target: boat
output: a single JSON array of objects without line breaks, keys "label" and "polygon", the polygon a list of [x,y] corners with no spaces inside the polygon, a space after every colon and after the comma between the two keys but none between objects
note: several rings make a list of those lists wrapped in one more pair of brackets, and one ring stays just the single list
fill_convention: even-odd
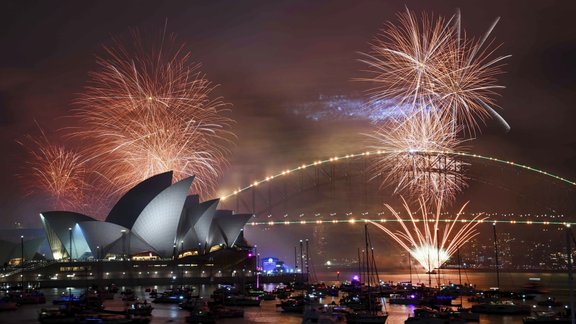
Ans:
[{"label": "boat", "polygon": [[416,293],[410,293],[408,294],[391,294],[389,300],[387,301],[391,304],[425,306],[443,305],[448,306],[452,304],[453,297],[444,295],[430,295],[428,296],[424,295],[420,295]]},{"label": "boat", "polygon": [[81,301],[81,299],[77,296],[70,294],[64,294],[59,298],[52,301],[54,302],[51,302],[55,305],[70,304],[79,304]]},{"label": "boat", "polygon": [[538,307],[539,306],[550,307],[560,307],[564,305],[562,303],[555,300],[556,299],[552,297],[548,297],[546,300],[537,302]]},{"label": "boat", "polygon": [[[366,269],[365,267],[367,281],[366,292],[360,295],[358,300],[367,307],[364,309],[346,314],[346,319],[347,323],[364,324],[381,323],[385,323],[388,317],[388,313],[382,311],[382,308],[379,302],[375,297],[380,293],[373,289],[372,289],[370,276],[376,273],[377,275],[377,269],[375,268],[376,262],[375,262],[373,250],[369,244],[370,240],[368,232],[368,225],[365,223],[364,230],[365,237]],[[370,257],[370,251],[372,251],[372,255]]]},{"label": "boat", "polygon": [[334,304],[330,305],[313,304],[309,304],[304,307],[303,317],[302,324],[315,323],[331,323],[340,322],[344,320],[345,316],[348,312],[346,309],[341,307]]},{"label": "boat", "polygon": [[531,308],[529,305],[517,304],[508,300],[500,300],[502,294],[499,289],[500,285],[499,263],[498,258],[499,257],[497,240],[496,227],[495,222],[493,225],[493,235],[495,259],[495,265],[497,280],[497,286],[494,291],[494,295],[497,300],[478,304],[472,306],[471,310],[475,313],[509,315],[525,315],[531,313]]},{"label": "boat", "polygon": [[270,292],[267,292],[263,294],[260,298],[263,300],[274,300],[276,299],[276,295]]},{"label": "boat", "polygon": [[340,305],[348,307],[353,310],[356,311],[368,310],[370,308],[370,304],[373,303],[376,308],[380,303],[374,300],[370,301],[369,298],[370,294],[351,294],[344,297],[340,299]]},{"label": "boat", "polygon": [[477,313],[473,313],[470,308],[465,308],[454,306],[439,306],[438,311],[442,314],[441,317],[459,318],[467,322],[480,322],[480,315]]},{"label": "boat", "polygon": [[521,315],[530,314],[532,308],[528,305],[516,304],[511,301],[500,301],[496,302],[492,302],[479,304],[472,306],[472,312],[476,313],[491,314],[514,315]]},{"label": "boat", "polygon": [[240,296],[242,295],[235,296],[237,295],[233,295],[231,296],[227,296],[227,297],[223,299],[223,305],[228,306],[260,306],[261,301],[258,297]]},{"label": "boat", "polygon": [[352,313],[346,314],[346,323],[364,324],[381,323],[381,324],[385,323],[388,317],[388,313],[376,312],[356,312]]},{"label": "boat", "polygon": [[546,311],[544,312],[535,312],[530,316],[523,318],[523,323],[526,324],[571,324],[571,318],[569,317],[567,312],[554,312]]},{"label": "boat", "polygon": [[142,302],[137,301],[129,305],[126,309],[126,313],[130,315],[143,316],[151,316],[152,310],[154,309],[151,304],[146,301]]},{"label": "boat", "polygon": [[286,289],[275,289],[273,293],[275,294],[278,299],[282,300],[287,299],[290,297],[291,293],[291,291]]},{"label": "boat", "polygon": [[103,323],[114,324],[137,323],[150,323],[150,316],[144,316],[130,315],[125,312],[105,311],[99,311],[95,312],[86,310],[72,306],[64,306],[56,308],[42,308],[39,313],[38,320],[40,323],[47,324],[83,323]]},{"label": "boat", "polygon": [[183,293],[181,293],[177,291],[166,291],[160,295],[155,298],[154,297],[153,303],[178,304],[181,303],[190,297]]},{"label": "boat", "polygon": [[186,323],[200,323],[205,324],[216,323],[216,316],[213,314],[205,310],[201,309],[197,309],[197,310],[192,311],[190,315],[185,318]]},{"label": "boat", "polygon": [[405,324],[465,324],[467,321],[461,317],[456,313],[449,312],[436,310],[429,307],[421,307],[414,309],[414,315],[405,320]]},{"label": "boat", "polygon": [[303,299],[298,299],[290,298],[276,305],[276,306],[282,308],[283,312],[294,313],[298,313],[303,314],[306,303]]}]

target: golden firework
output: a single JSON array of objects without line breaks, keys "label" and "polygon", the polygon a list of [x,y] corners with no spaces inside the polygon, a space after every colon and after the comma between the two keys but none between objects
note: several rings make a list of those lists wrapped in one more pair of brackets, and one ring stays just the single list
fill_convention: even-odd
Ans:
[{"label": "golden firework", "polygon": [[413,197],[420,197],[426,201],[435,201],[439,199],[446,201],[452,201],[457,193],[466,187],[466,179],[463,172],[466,164],[449,153],[463,150],[462,141],[458,139],[450,124],[445,121],[442,116],[433,113],[419,112],[402,121],[393,121],[373,133],[368,135],[371,139],[370,148],[384,153],[379,155],[378,159],[370,165],[370,170],[374,177],[383,176],[383,186],[389,185],[394,187],[394,192]]},{"label": "golden firework", "polygon": [[87,178],[88,172],[84,165],[84,159],[82,155],[63,146],[54,144],[49,141],[41,129],[41,137],[27,136],[24,141],[18,142],[27,150],[28,156],[25,165],[25,173],[22,177],[30,194],[40,192],[50,195],[52,208],[64,210],[80,210],[83,204],[88,186]]},{"label": "golden firework", "polygon": [[227,160],[227,146],[234,136],[229,130],[232,120],[225,116],[226,105],[221,98],[211,95],[215,86],[198,71],[199,65],[191,62],[190,53],[172,37],[164,37],[154,45],[146,45],[139,36],[135,35],[128,47],[117,42],[115,46],[105,48],[106,55],[98,59],[99,70],[91,74],[91,82],[81,96],[76,114],[82,126],[75,130],[74,137],[83,139],[90,144],[85,153],[90,158],[98,161],[95,165],[96,171],[113,184],[115,192],[122,192],[152,175],[172,170],[176,180],[192,175],[197,176],[192,188],[195,192],[205,195],[212,192]]},{"label": "golden firework", "polygon": [[[394,232],[381,224],[372,221],[368,221],[386,233],[412,256],[421,265],[424,270],[429,272],[440,267],[459,249],[467,242],[478,234],[475,229],[486,218],[478,215],[471,219],[464,222],[459,219],[466,205],[462,206],[453,218],[448,222],[442,212],[442,199],[436,200],[436,207],[434,211],[429,212],[425,202],[420,198],[419,205],[421,219],[416,218],[406,200],[402,199],[405,210],[410,220],[404,220],[390,205],[386,204],[386,206],[399,222],[402,229]],[[446,222],[443,227],[441,222]]]},{"label": "golden firework", "polygon": [[373,101],[384,100],[395,100],[398,106],[408,105],[412,108],[435,107],[438,112],[449,116],[452,123],[464,125],[464,129],[473,132],[478,129],[479,123],[491,116],[495,117],[507,127],[509,127],[503,119],[493,108],[497,91],[504,87],[497,83],[497,76],[503,73],[502,68],[503,60],[510,56],[495,56],[498,47],[488,40],[498,20],[493,23],[484,36],[478,39],[469,38],[461,28],[459,13],[449,19],[422,14],[420,19],[411,11],[399,14],[397,23],[389,22],[372,44],[372,50],[362,61],[369,66],[370,77],[359,79],[376,85],[370,90]]}]

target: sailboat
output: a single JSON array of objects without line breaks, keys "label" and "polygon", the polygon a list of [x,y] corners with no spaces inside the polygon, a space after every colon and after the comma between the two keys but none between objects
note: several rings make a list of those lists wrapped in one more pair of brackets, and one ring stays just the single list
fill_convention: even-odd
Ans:
[{"label": "sailboat", "polygon": [[[509,315],[513,315],[530,314],[531,310],[530,305],[524,305],[515,303],[511,301],[504,301],[500,300],[498,293],[498,300],[490,302],[482,303],[472,306],[472,312],[477,313],[494,314]],[[498,249],[496,229],[496,224],[494,221],[493,226],[493,235],[495,255],[497,283],[497,288],[500,289],[499,261],[498,256],[499,256]]]},{"label": "sailboat", "polygon": [[569,224],[566,227],[566,246],[567,264],[568,276],[569,298],[569,305],[565,308],[564,312],[552,312],[548,311],[544,312],[538,312],[528,317],[523,318],[523,322],[526,324],[576,324],[576,315],[573,311],[574,300],[574,296],[572,258],[572,251],[571,244],[572,240],[576,245],[576,240],[573,235]]},{"label": "sailboat", "polygon": [[[366,261],[366,279],[367,289],[364,293],[368,303],[368,309],[347,314],[346,317],[347,323],[364,324],[380,323],[381,324],[385,323],[388,317],[388,313],[377,309],[379,304],[374,299],[375,292],[371,289],[371,276],[373,273],[377,273],[375,265],[374,255],[369,243],[368,226],[366,223],[364,228],[366,253],[365,257]],[[370,262],[370,251],[372,251],[372,262]],[[375,285],[378,285],[377,281]]]}]

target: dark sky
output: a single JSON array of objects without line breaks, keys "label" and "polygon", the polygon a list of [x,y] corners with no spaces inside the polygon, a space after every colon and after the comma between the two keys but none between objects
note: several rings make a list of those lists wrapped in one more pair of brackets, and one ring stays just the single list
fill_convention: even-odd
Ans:
[{"label": "dark sky", "polygon": [[576,92],[576,29],[574,25],[576,2],[572,1],[382,1],[307,1],[15,1],[2,4],[0,10],[0,127],[1,176],[0,213],[3,224],[19,221],[34,223],[39,206],[32,197],[25,197],[17,174],[23,174],[24,152],[15,141],[35,129],[34,118],[46,129],[56,129],[64,125],[74,100],[85,85],[90,71],[96,69],[95,56],[102,53],[101,45],[110,43],[112,36],[125,37],[131,28],[137,28],[143,33],[159,33],[167,22],[167,31],[176,34],[192,52],[194,61],[201,62],[209,79],[220,85],[216,92],[232,104],[231,117],[237,121],[234,129],[239,139],[230,160],[230,166],[223,179],[222,191],[245,184],[257,177],[264,177],[270,172],[338,154],[362,151],[361,134],[369,124],[368,120],[337,118],[315,121],[301,113],[301,107],[311,105],[319,109],[329,109],[326,98],[337,96],[362,100],[368,86],[350,80],[361,75],[363,66],[358,60],[382,25],[407,6],[416,12],[425,11],[447,16],[461,8],[464,28],[471,34],[480,36],[497,16],[503,17],[492,35],[502,44],[499,54],[511,54],[500,82],[506,86],[498,100],[502,115],[513,128],[507,134],[490,122],[472,145],[472,151],[522,162],[576,180],[576,136],[574,131]]}]

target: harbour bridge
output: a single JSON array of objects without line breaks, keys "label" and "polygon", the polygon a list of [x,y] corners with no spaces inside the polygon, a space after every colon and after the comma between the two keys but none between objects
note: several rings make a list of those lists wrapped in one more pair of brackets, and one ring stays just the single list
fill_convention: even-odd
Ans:
[{"label": "harbour bridge", "polygon": [[[339,250],[340,254],[355,255],[355,249],[362,244],[362,227],[357,224],[372,221],[394,227],[397,222],[410,221],[401,205],[402,199],[392,186],[383,185],[386,175],[374,172],[373,166],[381,160],[383,155],[397,152],[368,151],[354,154],[347,154],[309,162],[271,174],[221,196],[221,207],[240,213],[251,213],[255,216],[246,225],[249,240],[261,245],[272,241],[283,247],[282,257],[290,261],[292,248],[303,237],[310,237],[322,262],[333,258],[328,247],[347,242]],[[469,186],[456,196],[456,200],[444,205],[442,222],[454,222],[454,214],[464,203],[470,202],[457,222],[473,222],[474,215],[483,214],[482,218],[476,221],[497,225],[506,234],[513,233],[519,224],[543,226],[529,230],[534,232],[533,239],[552,240],[558,238],[557,231],[575,224],[576,205],[573,200],[576,195],[576,182],[534,167],[493,157],[463,152],[411,151],[410,154],[424,155],[434,158],[451,158],[459,160]],[[479,226],[479,232],[485,239],[484,249],[492,239],[491,226]],[[400,250],[394,243],[380,235],[380,245],[387,249]],[[389,205],[405,219],[396,219],[384,204]],[[278,245],[273,249],[259,248],[265,253],[277,253]],[[565,240],[559,239],[557,244],[562,247]],[[526,233],[526,227],[519,232]]]},{"label": "harbour bridge", "polygon": [[[221,205],[238,213],[254,213],[253,225],[276,224],[306,224],[350,222],[351,219],[367,219],[381,221],[384,203],[393,205],[400,195],[394,193],[392,188],[383,185],[385,174],[374,174],[370,167],[379,161],[381,155],[391,154],[387,152],[366,152],[337,156],[300,165],[254,181],[248,185],[221,196]],[[481,196],[482,200],[490,199],[483,203],[483,209],[476,208],[475,212],[493,216],[495,222],[508,222],[496,216],[509,217],[521,210],[526,209],[521,219],[516,219],[514,223],[570,224],[574,221],[565,213],[572,213],[576,207],[572,200],[576,191],[576,182],[548,172],[526,165],[493,157],[461,152],[416,151],[409,154],[427,155],[440,159],[449,156],[459,159],[467,168],[465,176],[471,185],[461,193],[458,201],[474,201],[476,193],[485,194],[487,189],[499,197]],[[513,206],[515,211],[505,212]],[[548,223],[543,218],[551,218]]]}]

